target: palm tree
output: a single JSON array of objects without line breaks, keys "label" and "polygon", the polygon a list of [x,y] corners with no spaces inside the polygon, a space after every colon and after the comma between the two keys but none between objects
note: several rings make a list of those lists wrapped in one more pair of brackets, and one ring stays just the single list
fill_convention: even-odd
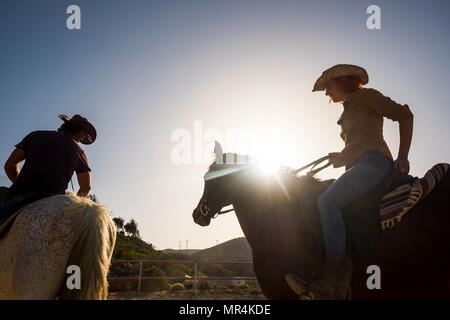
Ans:
[{"label": "palm tree", "polygon": [[138,229],[137,224],[134,219],[131,219],[130,222],[125,225],[124,228],[127,233],[135,237],[140,237],[140,234]]},{"label": "palm tree", "polygon": [[114,218],[113,219],[113,220],[115,223],[117,227],[118,231],[122,231],[123,233],[124,224],[124,220],[122,218],[118,217]]}]

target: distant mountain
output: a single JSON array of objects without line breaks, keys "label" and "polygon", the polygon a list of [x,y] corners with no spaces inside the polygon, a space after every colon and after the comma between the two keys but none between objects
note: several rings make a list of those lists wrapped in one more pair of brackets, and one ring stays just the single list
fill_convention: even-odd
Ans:
[{"label": "distant mountain", "polygon": [[196,253],[192,254],[192,257],[196,259],[221,260],[252,260],[252,251],[245,237],[233,239],[213,247],[207,249],[201,250]]},{"label": "distant mountain", "polygon": [[252,256],[251,249],[245,237],[240,238],[236,238],[215,246],[205,249],[184,249],[180,250],[170,249],[165,249],[161,252],[165,254],[176,255],[183,255],[187,258],[193,259],[208,260],[251,260]]}]

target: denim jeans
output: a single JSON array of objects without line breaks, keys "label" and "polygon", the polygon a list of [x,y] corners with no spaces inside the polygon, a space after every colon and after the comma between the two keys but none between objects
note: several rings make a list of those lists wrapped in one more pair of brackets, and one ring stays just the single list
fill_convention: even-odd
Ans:
[{"label": "denim jeans", "polygon": [[391,159],[377,151],[373,150],[368,150],[357,160],[353,167],[348,170],[328,187],[322,195],[318,199],[317,203],[321,218],[325,248],[326,257],[336,254],[346,254],[346,231],[341,209],[358,197],[373,188],[379,185],[382,181],[391,171],[393,167],[393,163]]},{"label": "denim jeans", "polygon": [[17,211],[26,205],[30,203],[46,197],[54,195],[58,195],[60,193],[26,193],[15,196],[8,200],[4,201],[0,201],[0,226],[4,222]]}]

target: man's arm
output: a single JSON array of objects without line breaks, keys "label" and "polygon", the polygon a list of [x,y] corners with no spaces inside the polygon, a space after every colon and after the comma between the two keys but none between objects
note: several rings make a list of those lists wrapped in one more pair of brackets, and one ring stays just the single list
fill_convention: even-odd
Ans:
[{"label": "man's arm", "polygon": [[77,194],[78,196],[83,197],[87,197],[91,188],[91,177],[90,172],[84,172],[82,173],[77,173],[77,177],[80,188]]},{"label": "man's arm", "polygon": [[19,164],[23,161],[25,160],[25,153],[23,150],[16,148],[11,154],[4,166],[4,171],[5,169],[6,174],[13,184],[14,183],[15,183],[20,172],[19,169]]},{"label": "man's arm", "polygon": [[399,148],[398,156],[394,163],[394,168],[403,173],[408,174],[410,169],[409,166],[408,155],[410,148],[412,138],[413,130],[413,115],[409,118],[399,122],[400,143]]}]

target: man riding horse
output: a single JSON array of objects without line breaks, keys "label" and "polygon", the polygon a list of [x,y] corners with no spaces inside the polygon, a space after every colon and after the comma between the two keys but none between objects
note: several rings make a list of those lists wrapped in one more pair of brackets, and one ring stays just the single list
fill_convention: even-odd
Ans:
[{"label": "man riding horse", "polygon": [[[80,142],[87,145],[93,143],[96,138],[96,131],[93,125],[84,117],[76,115],[71,118],[64,115],[58,115],[65,122],[55,131],[35,131],[30,133],[18,144],[4,165],[5,172],[12,183],[4,201],[0,202],[0,225],[8,219],[12,214],[25,205],[48,196],[64,194],[72,175],[76,172],[80,188],[77,195],[83,197],[87,197],[91,187],[91,177],[86,154],[79,144]],[[26,161],[19,172],[19,163]]]},{"label": "man riding horse", "polygon": [[[337,123],[341,126],[341,137],[345,143],[344,149],[338,153],[329,153],[332,157],[329,161],[335,168],[345,166],[346,172],[331,184],[328,188],[319,198],[317,202],[322,224],[326,255],[326,262],[322,279],[314,281],[309,285],[294,274],[287,274],[286,279],[290,287],[301,296],[307,295],[320,299],[344,299],[350,286],[353,264],[351,259],[346,253],[346,230],[341,209],[361,195],[380,184],[393,169],[405,174],[409,172],[408,155],[412,138],[413,120],[413,115],[407,105],[400,105],[374,89],[361,87],[368,83],[368,74],[363,68],[353,65],[340,64],[327,69],[317,80],[312,91],[323,91],[334,102],[340,102],[343,106],[344,110]],[[399,122],[400,132],[400,145],[397,159],[393,161],[392,155],[383,137],[383,116]]]}]

